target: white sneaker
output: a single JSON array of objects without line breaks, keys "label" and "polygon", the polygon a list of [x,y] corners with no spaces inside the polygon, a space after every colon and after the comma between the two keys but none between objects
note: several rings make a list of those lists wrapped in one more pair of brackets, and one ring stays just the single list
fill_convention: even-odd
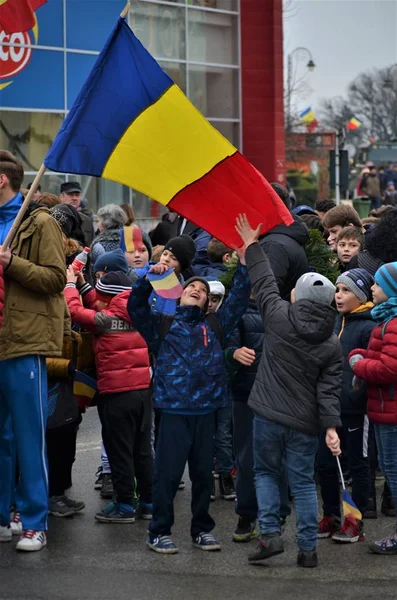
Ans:
[{"label": "white sneaker", "polygon": [[20,514],[19,512],[12,512],[11,515],[11,519],[10,526],[11,524],[12,535],[19,535],[19,537],[22,533],[22,524]]},{"label": "white sneaker", "polygon": [[10,525],[6,525],[8,526],[0,526],[0,543],[3,542],[8,542],[12,540],[12,533]]},{"label": "white sneaker", "polygon": [[45,532],[41,531],[28,530],[24,530],[20,539],[15,548],[20,551],[38,551],[42,549],[47,543]]}]

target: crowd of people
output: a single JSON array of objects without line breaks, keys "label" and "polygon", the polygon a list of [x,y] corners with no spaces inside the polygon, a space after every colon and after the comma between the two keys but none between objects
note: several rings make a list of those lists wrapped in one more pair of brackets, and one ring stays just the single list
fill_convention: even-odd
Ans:
[{"label": "crowd of people", "polygon": [[[78,182],[62,183],[59,196],[37,191],[9,247],[0,249],[0,542],[9,542],[18,535],[17,551],[37,551],[45,547],[48,517],[71,517],[85,508],[84,502],[70,496],[78,430],[86,409],[98,411],[102,437],[101,462],[94,485],[106,503],[94,518],[100,523],[133,524],[137,518],[149,520],[147,546],[156,553],[175,554],[179,550],[172,536],[175,494],[185,486],[184,475],[187,463],[192,493],[190,535],[194,546],[205,551],[220,551],[209,504],[217,498],[216,478],[221,500],[234,501],[238,521],[232,535],[235,542],[259,541],[247,560],[254,564],[284,552],[283,532],[294,505],[299,566],[317,567],[317,540],[324,537],[341,544],[365,540],[365,518],[377,518],[376,477],[385,477],[381,509],[386,516],[396,517],[397,469],[397,212],[392,205],[378,208],[364,221],[351,206],[321,199],[314,208],[298,207],[291,213],[293,221],[261,234],[262,223],[249,223],[244,213],[235,220],[242,247],[234,250],[174,213],[167,213],[150,235],[138,229],[130,206],[107,205],[100,209],[95,232],[92,212],[83,203]],[[0,150],[0,246],[4,242],[23,203],[23,167],[11,153]],[[318,232],[336,277],[334,282],[313,267],[306,249],[313,228]],[[173,272],[182,289],[181,298],[165,297],[150,281]],[[351,485],[355,512],[342,512],[338,456],[345,478]],[[396,530],[368,546],[377,554],[397,554]],[[96,383],[96,392],[89,400],[73,386],[81,375]],[[288,190],[279,184],[271,184],[282,203],[291,210]],[[83,269],[77,268],[75,259],[84,250],[88,260]],[[322,499],[322,517],[318,513],[316,478]]]}]

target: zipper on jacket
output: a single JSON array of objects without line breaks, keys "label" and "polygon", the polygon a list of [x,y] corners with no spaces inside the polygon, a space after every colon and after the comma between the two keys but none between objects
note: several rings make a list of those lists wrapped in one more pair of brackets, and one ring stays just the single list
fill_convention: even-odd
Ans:
[{"label": "zipper on jacket", "polygon": [[378,391],[380,396],[381,402],[381,412],[384,412],[384,400],[382,388],[378,387]]},{"label": "zipper on jacket", "polygon": [[202,325],[203,334],[204,346],[206,347],[208,346],[208,342],[207,329],[205,325]]}]

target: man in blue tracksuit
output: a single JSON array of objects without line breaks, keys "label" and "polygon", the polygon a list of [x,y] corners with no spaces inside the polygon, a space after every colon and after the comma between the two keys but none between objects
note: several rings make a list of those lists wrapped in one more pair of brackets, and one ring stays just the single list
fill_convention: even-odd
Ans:
[{"label": "man in blue tracksuit", "polygon": [[[15,522],[15,531],[22,534],[16,549],[23,551],[38,551],[46,545],[46,537],[48,505],[48,480],[46,459],[45,432],[47,416],[47,380],[45,356],[62,356],[64,306],[63,291],[66,281],[66,272],[61,230],[46,208],[31,204],[8,250],[0,250],[0,262],[4,270],[5,299],[2,325],[0,329],[0,542],[11,541],[13,531],[10,526],[10,505],[14,496],[15,480],[15,455],[19,465],[19,479],[15,492],[16,503],[20,516]],[[9,152],[0,150],[0,248],[3,243],[23,202],[20,190],[23,178],[23,165]]]},{"label": "man in blue tracksuit", "polygon": [[[146,278],[137,281],[128,300],[128,311],[137,328],[148,344],[150,350],[157,354],[157,363],[154,380],[154,407],[161,410],[160,428],[156,451],[153,486],[153,518],[149,527],[148,545],[154,551],[168,554],[179,552],[170,537],[174,520],[173,501],[187,461],[192,485],[192,511],[191,534],[194,545],[203,550],[220,550],[220,545],[211,533],[215,524],[209,513],[212,479],[213,446],[216,410],[226,405],[228,401],[226,368],[222,347],[243,315],[249,303],[250,286],[245,265],[237,269],[229,297],[216,315],[206,315],[208,305],[209,283],[196,275],[184,284],[184,292],[174,317],[159,314],[147,305],[152,288]],[[151,267],[152,272],[163,272],[166,266],[159,264]]]}]

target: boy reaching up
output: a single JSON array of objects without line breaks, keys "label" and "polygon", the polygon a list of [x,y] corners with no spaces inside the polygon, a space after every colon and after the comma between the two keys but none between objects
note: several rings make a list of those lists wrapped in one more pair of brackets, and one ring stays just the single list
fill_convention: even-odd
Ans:
[{"label": "boy reaching up", "polygon": [[[223,347],[247,308],[250,294],[250,284],[245,264],[237,268],[231,292],[218,313],[206,316],[209,301],[210,287],[205,279],[195,276],[185,283],[182,297],[174,316],[161,315],[147,304],[153,288],[146,278],[139,279],[133,288],[128,301],[128,312],[151,350],[158,356],[154,379],[154,407],[161,411],[159,435],[156,448],[153,485],[153,518],[149,526],[148,546],[155,552],[166,554],[178,553],[178,549],[170,537],[174,519],[173,501],[187,462],[192,483],[192,510],[191,535],[194,546],[207,551],[221,550],[220,545],[211,533],[215,525],[209,511],[212,484],[213,446],[215,431],[215,412],[228,404],[227,378]],[[168,270],[167,264],[151,265],[150,271],[160,274]]]},{"label": "boy reaching up", "polygon": [[291,294],[292,304],[281,299],[276,281],[265,253],[257,242],[260,229],[253,231],[245,215],[240,215],[236,229],[245,244],[247,266],[253,289],[253,294],[264,324],[265,341],[256,379],[248,403],[254,413],[253,437],[255,482],[261,538],[257,551],[248,558],[251,564],[284,552],[280,520],[280,484],[282,469],[286,469],[288,481],[295,503],[297,524],[298,564],[303,567],[317,567],[317,495],[313,475],[320,428],[327,429],[326,442],[333,454],[340,454],[339,439],[335,428],[341,426],[339,402],[342,373],[342,354],[337,336],[333,332],[335,317],[331,306],[336,287],[326,278],[316,273],[308,273],[301,276]]}]

